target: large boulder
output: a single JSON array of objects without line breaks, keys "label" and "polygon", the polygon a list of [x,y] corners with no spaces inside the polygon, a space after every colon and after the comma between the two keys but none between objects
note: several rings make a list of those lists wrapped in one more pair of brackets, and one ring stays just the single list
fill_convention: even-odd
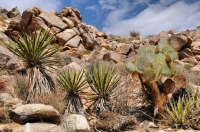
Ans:
[{"label": "large boulder", "polygon": [[45,30],[50,29],[48,27],[42,19],[43,18],[37,17],[33,17],[30,23],[27,27],[26,31],[28,32],[32,32],[36,30],[41,30],[39,29]]},{"label": "large boulder", "polygon": [[82,41],[82,38],[79,36],[77,35],[75,36],[65,43],[65,45],[66,45],[73,48],[78,48],[80,44],[80,41]]},{"label": "large boulder", "polygon": [[25,127],[25,131],[23,132],[67,132],[62,127],[55,124],[52,124],[43,122],[40,122],[36,123],[26,123]]},{"label": "large boulder", "polygon": [[58,111],[53,108],[53,107],[49,105],[39,104],[25,104],[27,105],[22,105],[11,111],[9,115],[11,119],[15,122],[22,124],[29,122],[38,121],[46,121],[55,123],[59,123],[60,122],[59,113]]},{"label": "large boulder", "polygon": [[90,130],[90,128],[86,118],[82,115],[74,114],[64,114],[62,121],[62,125],[66,130],[67,131],[87,131],[89,132]]},{"label": "large boulder", "polygon": [[172,35],[169,39],[169,43],[176,51],[180,51],[183,47],[187,47],[185,48],[190,47],[191,47],[192,41],[186,34],[175,34],[177,35]]},{"label": "large boulder", "polygon": [[48,26],[53,26],[57,27],[61,29],[63,29],[67,28],[68,25],[65,23],[57,16],[52,12],[43,12],[38,16],[40,17],[46,22]]},{"label": "large boulder", "polygon": [[76,31],[72,29],[66,29],[66,30],[62,32],[57,34],[56,36],[59,43],[59,44],[64,45],[65,43],[76,35],[77,35]]},{"label": "large boulder", "polygon": [[122,62],[126,59],[126,55],[123,55],[114,51],[109,51],[110,53],[111,58],[114,62],[119,63],[117,62]]},{"label": "large boulder", "polygon": [[19,64],[16,56],[6,48],[2,46],[0,46],[0,68],[7,69],[7,70],[14,71],[21,68],[20,64]]},{"label": "large boulder", "polygon": [[21,21],[20,20],[20,25],[24,30],[26,28],[31,21],[32,15],[33,17],[33,13],[30,9],[26,9],[22,14]]}]

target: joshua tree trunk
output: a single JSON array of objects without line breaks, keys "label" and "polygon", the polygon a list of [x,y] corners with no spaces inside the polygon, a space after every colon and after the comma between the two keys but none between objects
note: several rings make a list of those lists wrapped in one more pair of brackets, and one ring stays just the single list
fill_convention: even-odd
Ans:
[{"label": "joshua tree trunk", "polygon": [[44,67],[35,67],[30,69],[29,69],[28,73],[29,81],[29,88],[25,102],[28,103],[30,103],[31,99],[36,98],[38,97],[36,96],[45,96],[49,94],[53,91],[55,91],[55,84],[53,80],[49,74],[47,72]]}]

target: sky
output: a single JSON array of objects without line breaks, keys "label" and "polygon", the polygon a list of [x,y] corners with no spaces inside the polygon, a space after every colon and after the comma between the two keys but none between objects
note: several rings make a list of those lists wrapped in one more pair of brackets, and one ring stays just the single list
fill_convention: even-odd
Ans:
[{"label": "sky", "polygon": [[58,12],[65,6],[69,6],[73,8],[76,8],[80,11],[83,18],[82,21],[88,25],[92,25],[96,27],[99,31],[103,31],[107,34],[111,34],[123,36],[129,36],[131,31],[135,31],[140,32],[141,36],[145,37],[149,35],[156,35],[163,31],[168,31],[172,29],[177,30],[182,30],[193,29],[200,26],[200,0],[0,0],[0,5],[2,8],[6,8],[10,10],[14,7],[17,6],[21,13],[28,8],[32,9],[35,5],[45,11],[54,10]]}]

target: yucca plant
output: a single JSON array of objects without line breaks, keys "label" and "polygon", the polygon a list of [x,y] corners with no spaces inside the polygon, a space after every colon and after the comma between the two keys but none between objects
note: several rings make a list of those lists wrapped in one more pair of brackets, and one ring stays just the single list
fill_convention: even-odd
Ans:
[{"label": "yucca plant", "polygon": [[165,109],[168,120],[170,125],[177,127],[183,127],[190,126],[192,122],[197,120],[200,118],[195,114],[198,114],[200,110],[199,108],[200,94],[198,91],[196,93],[192,93],[189,91],[187,91],[187,93],[181,97],[179,97],[178,101],[173,100],[169,101],[169,104],[165,106]]},{"label": "yucca plant", "polygon": [[13,37],[13,41],[10,41],[10,43],[1,40],[2,43],[12,52],[24,61],[27,71],[28,69],[29,84],[29,88],[28,93],[26,99],[26,103],[29,103],[31,98],[33,98],[41,94],[46,95],[50,93],[51,91],[55,91],[55,86],[54,82],[52,78],[47,71],[46,67],[51,67],[56,64],[59,60],[53,57],[53,56],[59,49],[58,45],[50,45],[54,39],[54,36],[50,34],[47,30],[43,32],[43,31],[40,30],[39,32],[34,32],[30,35],[26,34],[28,33],[23,32],[23,36],[15,37]]},{"label": "yucca plant", "polygon": [[86,74],[87,81],[90,86],[90,87],[94,92],[96,96],[94,96],[94,112],[98,113],[103,110],[108,109],[109,109],[109,99],[114,90],[115,90],[117,86],[120,82],[121,81],[121,77],[115,72],[115,68],[104,64],[99,63],[95,65],[90,69],[92,71],[87,71]]},{"label": "yucca plant", "polygon": [[66,101],[66,108],[65,112],[68,113],[83,114],[83,105],[81,100],[79,96],[79,93],[83,91],[88,88],[87,82],[85,78],[84,79],[84,74],[83,70],[77,71],[71,69],[67,69],[59,73],[57,77],[56,78],[59,83],[61,86],[63,90],[67,92],[67,96],[65,97]]}]

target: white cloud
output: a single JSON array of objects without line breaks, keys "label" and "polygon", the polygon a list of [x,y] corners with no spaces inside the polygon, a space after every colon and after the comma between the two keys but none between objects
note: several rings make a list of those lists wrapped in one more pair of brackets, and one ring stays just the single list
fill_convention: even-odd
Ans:
[{"label": "white cloud", "polygon": [[20,11],[21,14],[25,9],[29,8],[31,9],[35,6],[40,8],[45,11],[45,10],[49,11],[50,10],[54,10],[58,11],[60,6],[61,6],[61,0],[47,0],[49,1],[45,0],[0,0],[0,6],[3,8],[8,8],[6,9],[10,10],[15,7],[17,6]]},{"label": "white cloud", "polygon": [[99,0],[99,3],[102,8],[102,9],[115,10],[116,9],[116,5],[114,4],[118,4],[118,1],[116,0]]},{"label": "white cloud", "polygon": [[167,7],[166,5],[159,3],[150,5],[144,10],[141,13],[134,17],[129,19],[125,19],[116,21],[114,17],[108,18],[111,16],[109,16],[112,12],[108,15],[107,21],[108,19],[110,23],[105,24],[104,28],[103,26],[103,31],[104,31],[109,34],[110,33],[118,35],[129,35],[130,31],[131,31],[135,30],[140,32],[142,36],[157,34],[161,31],[169,31],[170,29],[183,30],[194,28],[199,25],[200,15],[200,2],[198,2],[191,4],[187,4],[187,3],[183,1],[179,1],[172,4]]}]

